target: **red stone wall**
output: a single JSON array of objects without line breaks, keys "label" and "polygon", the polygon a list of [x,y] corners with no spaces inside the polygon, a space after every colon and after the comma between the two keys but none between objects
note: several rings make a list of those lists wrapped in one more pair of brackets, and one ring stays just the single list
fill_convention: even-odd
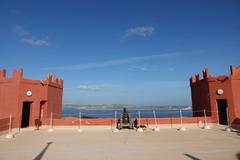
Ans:
[{"label": "red stone wall", "polygon": [[202,112],[204,109],[210,111],[211,109],[209,91],[209,87],[208,82],[204,79],[202,80],[197,81],[199,82],[193,83],[191,85],[191,92],[192,102],[192,106],[195,106],[192,108],[193,112],[193,116],[204,116],[203,112]]},{"label": "red stone wall", "polygon": [[[13,69],[12,77],[6,77],[6,70],[1,70],[0,73],[0,119],[7,117],[11,114],[14,119],[12,123],[14,127],[21,127],[22,114],[23,102],[31,102],[30,113],[30,120],[29,122],[30,126],[35,125],[35,119],[41,117],[41,120],[48,118],[51,112],[58,113],[60,116],[62,112],[62,100],[63,84],[63,80],[55,76],[52,81],[52,77],[49,73],[46,80],[32,80],[23,78],[23,70],[21,69],[17,71]],[[32,95],[27,97],[27,91],[31,91]],[[43,112],[41,115],[40,111],[41,107]],[[0,121],[0,127],[3,122]]]},{"label": "red stone wall", "polygon": [[[213,114],[214,113],[218,112],[217,100],[220,99],[226,99],[229,113],[229,117],[230,123],[234,124],[235,123],[239,123],[238,118],[239,120],[240,114],[240,67],[235,68],[231,66],[230,69],[231,73],[230,76],[209,76],[208,73],[208,69],[203,70],[203,79],[200,79],[200,76],[198,75],[195,76],[190,79],[190,83],[192,96],[192,105],[193,111],[206,109],[211,110]],[[217,94],[217,89],[221,89],[224,91],[223,94]],[[194,116],[199,116],[199,114],[194,114]]]},{"label": "red stone wall", "polygon": [[233,103],[234,105],[232,109],[233,109],[233,112],[230,113],[232,118],[235,123],[240,125],[240,67],[236,68],[235,67],[231,67],[231,76],[232,82],[231,80],[232,89],[233,99]]},{"label": "red stone wall", "polygon": [[4,118],[0,119],[0,131],[8,130],[9,128],[9,118]]}]

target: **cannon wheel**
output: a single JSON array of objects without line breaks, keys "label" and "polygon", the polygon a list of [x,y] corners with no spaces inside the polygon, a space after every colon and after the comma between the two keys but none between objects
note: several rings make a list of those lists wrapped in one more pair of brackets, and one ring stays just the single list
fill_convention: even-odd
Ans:
[{"label": "cannon wheel", "polygon": [[117,127],[118,129],[122,129],[122,126],[120,121],[118,124],[117,122]]},{"label": "cannon wheel", "polygon": [[131,121],[130,124],[129,128],[131,129],[134,129],[134,125]]}]

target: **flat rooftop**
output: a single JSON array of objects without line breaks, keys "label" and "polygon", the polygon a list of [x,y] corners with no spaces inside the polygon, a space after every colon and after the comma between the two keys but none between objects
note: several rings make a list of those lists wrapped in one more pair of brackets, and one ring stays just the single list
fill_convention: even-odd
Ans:
[{"label": "flat rooftop", "polygon": [[133,130],[122,130],[117,133],[114,133],[107,129],[85,130],[81,133],[77,132],[77,129],[56,129],[52,132],[48,134],[47,129],[42,129],[38,131],[33,130],[32,128],[21,130],[21,133],[16,134],[14,139],[6,139],[4,134],[0,136],[0,160],[13,160],[17,159],[32,160],[48,159],[69,160],[120,160],[124,159],[139,160],[179,159],[180,160],[215,160],[229,160],[240,159],[240,132],[225,132],[223,126],[218,126],[208,130],[197,128],[188,128],[185,132],[181,132],[174,129],[163,128],[160,132],[146,131],[141,133]]}]

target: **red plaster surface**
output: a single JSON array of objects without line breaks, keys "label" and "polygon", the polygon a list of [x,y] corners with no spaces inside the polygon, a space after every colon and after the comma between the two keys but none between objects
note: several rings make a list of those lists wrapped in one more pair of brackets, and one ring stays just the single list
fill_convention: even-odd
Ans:
[{"label": "red plaster surface", "polygon": [[[13,128],[17,128],[21,126],[22,114],[22,110],[23,102],[31,102],[30,113],[30,118],[29,122],[30,126],[35,125],[35,119],[40,117],[41,121],[49,117],[51,112],[57,113],[61,115],[62,109],[62,103],[63,81],[61,78],[56,77],[52,81],[52,75],[48,74],[47,78],[44,80],[31,80],[23,77],[23,70],[21,69],[17,71],[13,69],[12,77],[6,77],[6,69],[0,71],[0,122],[0,126],[5,124],[5,120],[1,120],[7,117],[11,114],[13,118],[12,123]],[[33,95],[27,96],[26,91],[31,91]],[[42,106],[42,113],[40,113],[40,109]]]},{"label": "red plaster surface", "polygon": [[[214,113],[218,111],[217,106],[217,100],[220,99],[226,99],[229,113],[229,119],[231,124],[240,124],[239,122],[240,112],[240,67],[234,68],[236,67],[231,66],[230,69],[231,73],[229,76],[223,75],[225,76],[209,76],[208,73],[208,69],[203,70],[203,80],[202,78],[201,80],[199,75],[195,75],[197,76],[191,78],[190,80],[192,99],[192,105],[193,111],[201,110],[206,109],[206,110],[210,110]],[[224,91],[222,95],[217,94],[217,89],[221,89]],[[200,116],[203,114],[201,113],[195,113],[192,115],[196,116]]]}]

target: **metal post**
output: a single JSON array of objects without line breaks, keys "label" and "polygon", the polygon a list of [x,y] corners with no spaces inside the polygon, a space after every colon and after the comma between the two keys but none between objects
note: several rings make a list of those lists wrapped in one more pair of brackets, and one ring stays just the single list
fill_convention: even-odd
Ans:
[{"label": "metal post", "polygon": [[11,128],[12,124],[12,114],[10,114],[9,119],[9,135],[12,134],[12,126]]},{"label": "metal post", "polygon": [[183,127],[182,112],[181,108],[179,112],[180,112],[180,122],[181,124],[179,129],[177,130],[182,131],[186,131],[186,128]]},{"label": "metal post", "polygon": [[139,122],[139,127],[141,127],[141,123],[140,116],[140,111],[138,112]]},{"label": "metal post", "polygon": [[9,119],[9,131],[7,135],[6,134],[6,138],[10,139],[14,137],[12,133],[12,115],[10,112]]},{"label": "metal post", "polygon": [[216,117],[217,115],[217,123],[219,126],[219,118],[218,107],[216,110],[216,115],[217,113]]},{"label": "metal post", "polygon": [[229,114],[228,107],[226,107],[227,119],[227,124],[229,128],[230,125]]},{"label": "metal post", "polygon": [[140,114],[140,111],[138,111],[138,117],[139,125],[137,131],[139,132],[143,132],[143,129],[141,127],[141,121],[140,116],[141,118]]},{"label": "metal post", "polygon": [[230,126],[230,122],[229,115],[228,107],[226,107],[227,121],[227,125],[228,125],[226,129],[225,128],[226,131],[231,132],[232,130]]},{"label": "metal post", "polygon": [[51,111],[50,116],[50,129],[49,127],[48,132],[52,132],[53,130],[53,116]]},{"label": "metal post", "polygon": [[158,126],[157,122],[156,115],[155,111],[153,110],[154,117],[156,128]]},{"label": "metal post", "polygon": [[153,111],[155,122],[156,127],[152,130],[156,131],[160,131],[160,127],[159,129],[156,117],[156,114],[154,110]]},{"label": "metal post", "polygon": [[81,112],[79,112],[79,130],[81,127]]},{"label": "metal post", "polygon": [[207,123],[206,111],[204,108],[204,129],[210,129],[210,125],[209,127]]},{"label": "metal post", "polygon": [[205,108],[204,110],[204,117],[205,125],[207,125],[206,112]]},{"label": "metal post", "polygon": [[182,128],[182,110],[180,110],[180,122]]},{"label": "metal post", "polygon": [[115,125],[116,127],[114,128],[117,128],[117,122],[116,118],[117,116],[117,112],[115,110],[115,117],[114,122],[115,120]]},{"label": "metal post", "polygon": [[112,132],[118,132],[119,130],[118,131],[117,120],[117,111],[115,111],[114,114],[114,120],[115,126],[112,130]]},{"label": "metal post", "polygon": [[53,118],[52,113],[51,111],[50,118],[51,119],[50,124],[51,128],[53,128]]},{"label": "metal post", "polygon": [[79,123],[78,132],[82,132],[81,126],[82,124],[82,120],[81,119],[82,115],[81,117],[81,112],[79,112]]}]

